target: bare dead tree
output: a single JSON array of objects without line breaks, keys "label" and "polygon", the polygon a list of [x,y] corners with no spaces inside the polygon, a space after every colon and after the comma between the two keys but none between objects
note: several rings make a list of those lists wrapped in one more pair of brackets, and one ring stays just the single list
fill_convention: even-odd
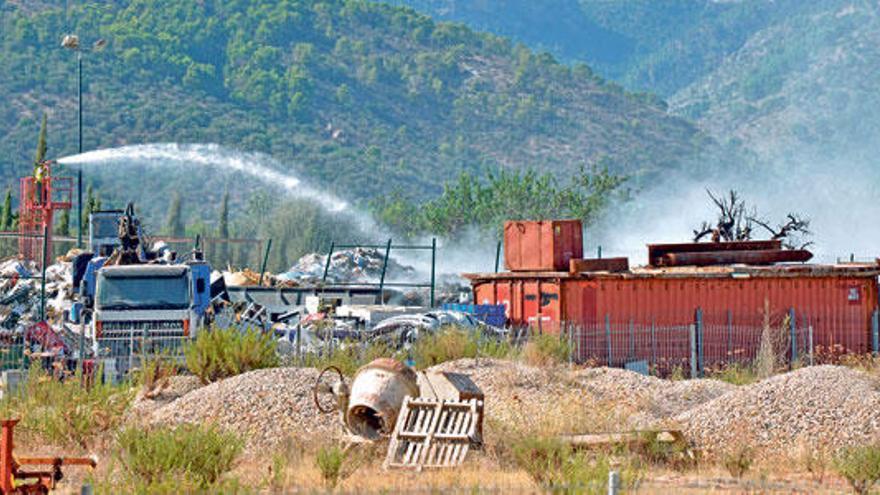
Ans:
[{"label": "bare dead tree", "polygon": [[782,240],[785,247],[792,249],[801,249],[813,243],[803,240],[811,234],[809,229],[810,221],[799,214],[792,213],[788,214],[785,222],[774,227],[758,215],[755,208],[750,209],[746,203],[735,190],[730,190],[726,196],[717,196],[707,189],[707,194],[719,211],[715,224],[704,221],[698,229],[693,230],[693,242],[698,242],[710,236],[712,242],[749,241],[753,238],[755,225],[762,227],[770,234],[772,240]]},{"label": "bare dead tree", "polygon": [[814,243],[810,242],[803,239],[813,233],[809,229],[810,224],[810,220],[794,213],[789,213],[786,217],[786,222],[773,227],[767,222],[756,217],[752,217],[751,221],[767,230],[770,234],[772,240],[782,240],[785,247],[792,249],[802,249]]}]

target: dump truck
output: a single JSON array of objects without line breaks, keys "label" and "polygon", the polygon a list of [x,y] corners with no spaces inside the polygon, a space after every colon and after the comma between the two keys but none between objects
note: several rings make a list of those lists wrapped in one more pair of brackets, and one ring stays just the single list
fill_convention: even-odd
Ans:
[{"label": "dump truck", "polygon": [[[147,250],[141,245],[142,233],[131,205],[118,217],[117,240],[112,254],[100,253],[85,253],[86,261],[75,260],[74,265],[82,265],[82,270],[75,270],[74,277],[79,279],[79,298],[70,311],[70,321],[85,328],[84,336],[93,342],[93,352],[99,357],[106,359],[105,366],[112,366],[120,373],[124,373],[137,364],[133,362],[133,356],[144,354],[155,355],[165,353],[177,356],[183,342],[197,333],[206,323],[207,308],[210,304],[210,266],[203,258],[201,251],[195,247],[187,256],[179,258],[168,249],[161,252]],[[98,231],[90,225],[90,232]]]}]

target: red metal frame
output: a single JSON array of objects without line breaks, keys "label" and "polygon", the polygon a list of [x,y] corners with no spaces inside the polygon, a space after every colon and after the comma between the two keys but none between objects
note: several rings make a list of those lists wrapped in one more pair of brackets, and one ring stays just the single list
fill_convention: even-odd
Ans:
[{"label": "red metal frame", "polygon": [[19,222],[19,252],[24,259],[33,260],[40,266],[42,262],[42,237],[44,230],[48,233],[46,260],[52,260],[52,238],[54,214],[55,210],[63,210],[70,209],[72,205],[73,179],[69,177],[51,177],[51,162],[45,162],[45,177],[39,181],[33,176],[21,178],[20,183]]},{"label": "red metal frame", "polygon": [[[95,468],[97,464],[94,458],[35,457],[29,458],[23,457],[16,459],[13,453],[14,446],[13,433],[15,425],[20,421],[17,419],[0,420],[2,428],[2,434],[0,434],[0,494],[4,495],[17,494],[47,494],[54,489],[57,482],[62,479],[61,467],[73,465],[84,466]],[[35,471],[23,471],[19,468],[23,465],[30,465],[51,466],[49,470]]]}]

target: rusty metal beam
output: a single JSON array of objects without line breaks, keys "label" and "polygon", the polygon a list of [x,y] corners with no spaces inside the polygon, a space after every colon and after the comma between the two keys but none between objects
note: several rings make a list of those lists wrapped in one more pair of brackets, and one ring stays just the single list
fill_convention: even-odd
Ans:
[{"label": "rusty metal beam", "polygon": [[660,266],[704,266],[734,264],[767,265],[782,262],[806,262],[813,257],[812,253],[806,250],[792,250],[772,249],[770,250],[738,251],[677,252],[664,254],[660,259]]}]

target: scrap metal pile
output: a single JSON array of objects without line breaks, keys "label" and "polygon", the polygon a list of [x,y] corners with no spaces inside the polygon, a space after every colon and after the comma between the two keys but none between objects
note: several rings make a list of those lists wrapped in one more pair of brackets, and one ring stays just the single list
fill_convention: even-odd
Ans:
[{"label": "scrap metal pile", "polygon": [[[386,280],[390,280],[412,276],[416,272],[413,267],[404,265],[389,257],[385,267],[385,256],[379,249],[369,248],[354,248],[335,252],[330,256],[329,265],[327,261],[327,255],[316,253],[307,254],[301,258],[287,271],[278,275],[278,279],[284,281],[293,281],[301,284],[334,283],[376,282],[381,278],[384,268]],[[324,276],[326,269],[326,280]]]}]

